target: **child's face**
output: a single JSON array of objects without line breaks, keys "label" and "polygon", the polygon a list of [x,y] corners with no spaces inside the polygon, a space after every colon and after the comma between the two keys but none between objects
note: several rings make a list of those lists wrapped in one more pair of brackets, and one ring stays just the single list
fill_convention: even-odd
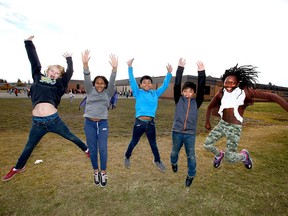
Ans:
[{"label": "child's face", "polygon": [[191,88],[186,88],[182,91],[182,95],[187,98],[191,98],[195,96],[195,93],[193,89]]},{"label": "child's face", "polygon": [[60,70],[55,66],[51,67],[48,69],[47,76],[48,77],[53,80],[58,80],[56,79],[60,78],[61,74]]},{"label": "child's face", "polygon": [[95,82],[95,86],[94,84],[96,90],[99,92],[102,92],[106,87],[106,85],[103,79],[101,78],[97,78]]},{"label": "child's face", "polygon": [[140,86],[143,90],[147,91],[151,89],[152,89],[153,85],[150,79],[144,79],[140,85]]},{"label": "child's face", "polygon": [[238,81],[236,77],[237,76],[227,76],[225,80],[224,81],[224,88],[225,88],[227,92],[232,92],[238,85]]}]

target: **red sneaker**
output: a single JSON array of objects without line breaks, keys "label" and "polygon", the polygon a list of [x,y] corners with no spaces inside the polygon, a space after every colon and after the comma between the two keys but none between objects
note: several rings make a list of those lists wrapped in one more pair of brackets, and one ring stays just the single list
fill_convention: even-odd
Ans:
[{"label": "red sneaker", "polygon": [[90,151],[88,149],[88,152],[85,152],[86,155],[89,159],[90,157]]},{"label": "red sneaker", "polygon": [[14,175],[18,173],[22,173],[26,170],[26,166],[25,165],[22,169],[18,169],[14,171],[14,169],[13,171],[14,167],[12,167],[8,174],[5,175],[2,179],[2,181],[7,181],[11,179],[11,177],[12,179]]}]

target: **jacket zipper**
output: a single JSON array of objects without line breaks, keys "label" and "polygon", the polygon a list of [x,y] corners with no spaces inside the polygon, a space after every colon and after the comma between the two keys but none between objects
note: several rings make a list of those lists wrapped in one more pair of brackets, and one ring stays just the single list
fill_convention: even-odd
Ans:
[{"label": "jacket zipper", "polygon": [[187,130],[186,129],[186,126],[189,113],[190,107],[190,101],[191,101],[189,97],[188,99],[188,105],[186,113],[186,117],[185,118],[183,131]]}]

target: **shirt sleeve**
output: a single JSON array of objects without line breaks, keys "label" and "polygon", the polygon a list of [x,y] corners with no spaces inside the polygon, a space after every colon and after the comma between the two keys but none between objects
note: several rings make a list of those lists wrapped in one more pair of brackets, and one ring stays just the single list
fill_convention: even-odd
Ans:
[{"label": "shirt sleeve", "polygon": [[157,97],[159,98],[166,90],[169,86],[170,81],[172,77],[172,74],[171,73],[167,73],[162,85],[156,90]]},{"label": "shirt sleeve", "polygon": [[134,98],[135,96],[136,98],[139,90],[139,88],[133,73],[133,67],[128,67],[129,82],[133,93]]},{"label": "shirt sleeve", "polygon": [[173,89],[174,91],[174,98],[175,104],[177,104],[180,98],[181,94],[181,90],[182,76],[184,71],[184,67],[180,66],[178,66],[176,73],[176,75]]}]

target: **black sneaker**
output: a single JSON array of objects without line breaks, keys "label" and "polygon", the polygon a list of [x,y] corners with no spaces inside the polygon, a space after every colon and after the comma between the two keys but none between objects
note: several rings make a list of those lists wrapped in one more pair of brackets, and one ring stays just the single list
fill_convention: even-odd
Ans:
[{"label": "black sneaker", "polygon": [[172,165],[172,169],[175,174],[178,170],[178,165],[176,164],[170,164]]},{"label": "black sneaker", "polygon": [[240,152],[245,155],[245,161],[243,161],[244,166],[248,169],[252,169],[253,163],[253,162],[250,156],[248,151],[245,149],[244,149]]},{"label": "black sneaker", "polygon": [[100,172],[96,172],[98,173],[94,173],[94,181],[97,187],[100,183]]},{"label": "black sneaker", "polygon": [[101,187],[105,187],[107,184],[107,177],[106,173],[101,173],[100,176],[100,185]]},{"label": "black sneaker", "polygon": [[220,154],[220,156],[216,157],[218,156],[215,156],[213,164],[214,167],[216,168],[220,167],[222,159],[224,158],[224,153],[221,149]]},{"label": "black sneaker", "polygon": [[186,183],[186,187],[188,187],[192,184],[194,177],[191,177],[187,176],[186,178],[185,185]]}]

